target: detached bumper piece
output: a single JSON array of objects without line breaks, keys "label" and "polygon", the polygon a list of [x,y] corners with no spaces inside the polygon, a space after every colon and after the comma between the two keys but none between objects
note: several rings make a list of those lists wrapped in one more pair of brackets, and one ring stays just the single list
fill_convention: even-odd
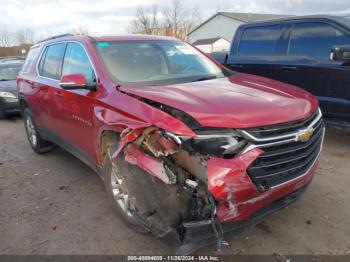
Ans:
[{"label": "detached bumper piece", "polygon": [[[217,247],[221,245],[218,241],[222,241],[222,239],[218,239],[210,221],[200,221],[202,222],[190,223],[184,223],[182,229],[174,230],[163,238],[169,243],[177,246],[175,250],[176,254],[181,255],[188,255],[205,246],[212,246]],[[306,189],[309,184],[307,184],[284,197],[263,208],[247,220],[236,222],[228,222],[221,224],[221,226],[223,237],[236,234],[247,228],[254,226],[262,221],[265,217],[274,213],[284,208],[299,199]],[[183,231],[184,237],[182,241],[178,238],[179,230]]]}]

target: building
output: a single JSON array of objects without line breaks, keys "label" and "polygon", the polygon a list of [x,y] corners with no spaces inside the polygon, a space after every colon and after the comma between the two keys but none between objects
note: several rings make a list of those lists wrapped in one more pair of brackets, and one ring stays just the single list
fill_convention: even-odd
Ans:
[{"label": "building", "polygon": [[0,57],[15,56],[22,56],[26,54],[29,50],[32,45],[33,44],[22,44],[18,46],[4,47],[0,47]]},{"label": "building", "polygon": [[214,38],[202,39],[194,41],[192,44],[202,51],[206,53],[219,52],[224,51],[228,51],[230,46],[230,42],[229,41],[225,39],[220,37],[218,37]]},{"label": "building", "polygon": [[219,12],[214,15],[192,30],[188,35],[188,39],[190,43],[194,43],[198,40],[205,39],[221,38],[231,42],[236,30],[241,24],[246,23],[267,20],[280,18],[288,16],[288,15],[267,14],[247,13]]}]

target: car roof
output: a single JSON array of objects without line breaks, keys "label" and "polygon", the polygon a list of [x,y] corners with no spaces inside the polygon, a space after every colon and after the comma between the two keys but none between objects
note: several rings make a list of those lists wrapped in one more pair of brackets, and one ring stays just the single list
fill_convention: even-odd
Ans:
[{"label": "car roof", "polygon": [[69,41],[104,41],[108,42],[111,41],[151,41],[158,40],[156,41],[172,40],[181,41],[175,38],[162,36],[147,35],[137,34],[124,35],[108,36],[91,36],[81,35],[63,34],[65,35],[60,35],[51,37],[47,39],[37,42],[33,47],[41,46],[42,45],[51,44],[56,42]]},{"label": "car roof", "polygon": [[259,22],[253,22],[241,25],[241,27],[244,27],[254,25],[266,24],[276,22],[286,22],[291,21],[310,20],[314,20],[318,19],[323,20],[331,20],[341,24],[347,27],[349,27],[348,25],[349,21],[347,21],[345,17],[340,15],[306,15],[304,16],[293,16],[281,18],[266,20]]},{"label": "car roof", "polygon": [[172,37],[158,36],[151,35],[135,34],[130,34],[132,35],[128,35],[110,36],[105,36],[91,37],[96,41],[140,41],[159,40],[179,40]]}]

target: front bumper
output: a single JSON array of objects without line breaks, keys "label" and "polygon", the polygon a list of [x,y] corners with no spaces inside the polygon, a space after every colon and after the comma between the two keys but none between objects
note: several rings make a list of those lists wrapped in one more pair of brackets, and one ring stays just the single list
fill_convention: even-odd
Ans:
[{"label": "front bumper", "polygon": [[[303,174],[277,186],[271,188],[263,192],[258,191],[256,187],[248,175],[247,170],[251,163],[261,155],[263,151],[257,148],[250,151],[234,159],[211,158],[207,161],[208,183],[208,189],[216,201],[216,217],[221,226],[224,236],[242,231],[245,227],[254,225],[258,223],[265,217],[287,206],[297,200],[302,194],[310,183],[315,172],[319,159],[320,151],[309,169]],[[184,231],[182,233],[183,239],[176,238],[178,231],[171,232],[167,237],[177,246],[176,253],[181,254],[189,254],[193,252],[197,249],[207,245],[218,244],[220,240],[214,230],[212,224],[207,221],[202,221],[195,223],[183,223],[182,227]]]},{"label": "front bumper", "polygon": [[16,98],[7,98],[1,97],[0,99],[1,107],[3,111],[6,115],[9,114],[16,114],[20,113],[19,100]]},{"label": "front bumper", "polygon": [[[298,200],[305,191],[309,184],[307,183],[294,191],[283,197],[275,200],[267,206],[261,209],[256,213],[248,219],[237,222],[226,222],[221,224],[223,231],[224,237],[228,237],[230,235],[241,232],[243,229],[248,228],[257,224],[261,222],[265,217],[274,213],[282,209]],[[178,245],[175,250],[176,254],[187,255],[185,254],[190,254],[202,247],[212,245],[216,245],[218,240],[214,234],[211,225],[205,225],[188,228],[186,228],[186,236],[181,245]],[[173,232],[174,236],[177,233]]]},{"label": "front bumper", "polygon": [[237,221],[245,220],[257,212],[262,208],[291,193],[309,183],[317,166],[320,154],[320,152],[308,170],[302,175],[277,186],[271,188],[264,192],[258,191],[256,187],[248,175],[247,170],[251,163],[263,153],[260,149],[254,149],[234,159],[225,159],[215,158],[209,159],[207,164],[208,176],[208,189],[217,201],[216,211],[217,217],[220,222]]}]

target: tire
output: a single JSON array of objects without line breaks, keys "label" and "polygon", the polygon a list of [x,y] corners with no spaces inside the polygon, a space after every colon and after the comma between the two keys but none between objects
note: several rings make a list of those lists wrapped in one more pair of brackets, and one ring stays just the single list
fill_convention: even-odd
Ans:
[{"label": "tire", "polygon": [[115,170],[116,166],[113,165],[110,152],[105,156],[103,168],[103,174],[106,191],[111,203],[113,208],[122,218],[125,223],[130,227],[136,231],[140,233],[146,234],[150,232],[150,230],[144,221],[133,212],[129,208],[130,202],[125,202],[123,207],[117,199],[116,201],[116,196],[113,190],[116,190],[112,186],[112,177]]},{"label": "tire", "polygon": [[[121,152],[118,158],[112,162],[111,157],[113,150],[108,150],[109,152],[105,157],[103,173],[106,190],[114,208],[122,217],[128,225],[137,231],[143,233],[150,232],[158,237],[163,237],[178,227],[183,218],[189,215],[189,206],[192,194],[188,193],[179,193],[177,185],[167,185],[159,179],[152,176],[137,166],[125,162],[123,153]],[[113,177],[113,171],[117,173],[121,179],[122,191],[127,193],[129,202],[127,206],[131,209],[125,210],[116,199],[115,187],[112,186]]]},{"label": "tire", "polygon": [[50,142],[43,139],[40,135],[36,127],[32,113],[30,109],[26,108],[23,112],[23,118],[26,132],[28,140],[34,152],[41,154],[45,153],[53,149],[53,144]]}]

